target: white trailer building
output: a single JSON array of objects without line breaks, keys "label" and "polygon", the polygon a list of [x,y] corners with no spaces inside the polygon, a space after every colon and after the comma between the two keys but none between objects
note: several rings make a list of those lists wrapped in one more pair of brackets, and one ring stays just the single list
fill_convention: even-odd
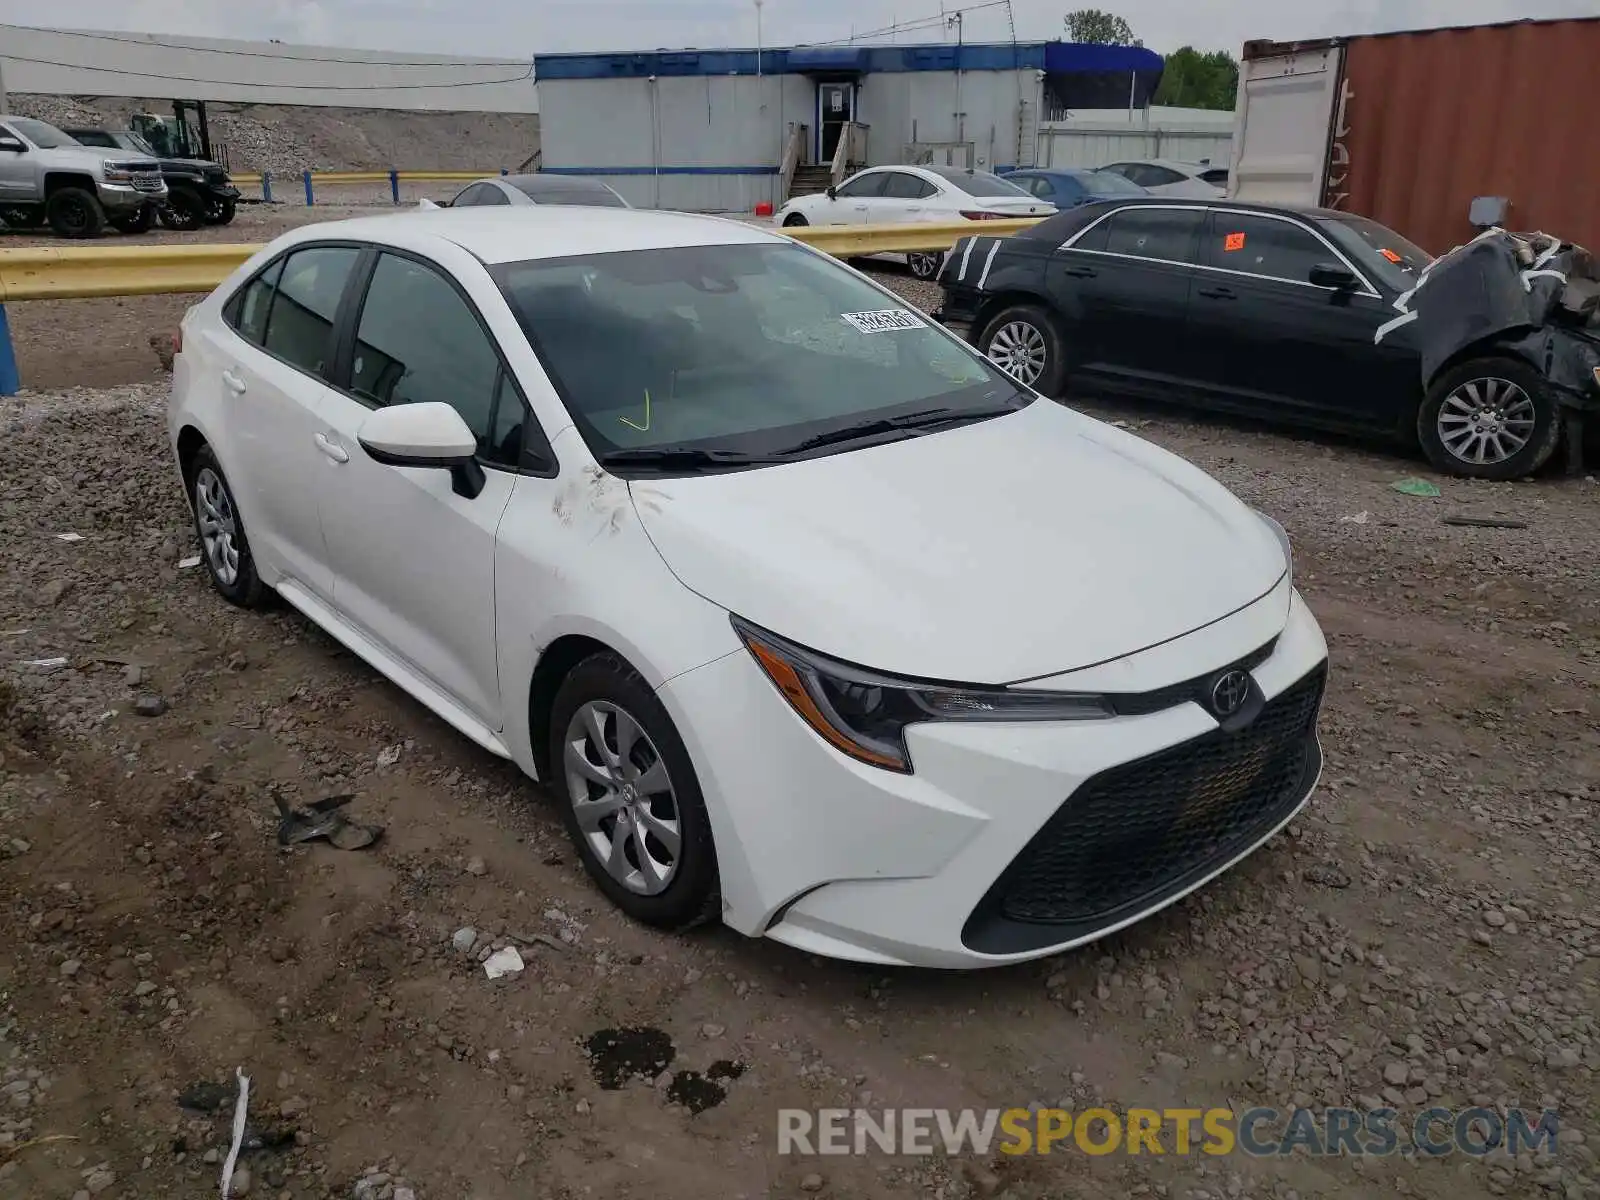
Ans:
[{"label": "white trailer building", "polygon": [[794,191],[816,190],[855,166],[928,161],[995,171],[1035,164],[1041,124],[1077,109],[1143,109],[1159,80],[1163,60],[1149,49],[1052,43],[792,47],[761,50],[698,50],[540,55],[536,59],[544,171],[602,178],[636,205],[701,211],[749,211],[761,200],[779,204]]}]

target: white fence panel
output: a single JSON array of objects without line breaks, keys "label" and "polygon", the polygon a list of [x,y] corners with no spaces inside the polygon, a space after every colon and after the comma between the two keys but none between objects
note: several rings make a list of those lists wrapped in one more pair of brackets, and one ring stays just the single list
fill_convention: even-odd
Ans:
[{"label": "white fence panel", "polygon": [[1231,157],[1232,130],[1214,121],[1190,124],[1097,123],[1093,125],[1072,121],[1042,123],[1038,130],[1036,163],[1038,167],[1095,168],[1119,161],[1165,158],[1189,161],[1209,160],[1219,166],[1227,166]]}]

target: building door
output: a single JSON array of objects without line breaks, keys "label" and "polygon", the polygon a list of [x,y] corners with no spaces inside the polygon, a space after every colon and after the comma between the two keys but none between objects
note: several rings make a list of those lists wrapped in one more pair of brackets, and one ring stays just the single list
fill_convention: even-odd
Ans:
[{"label": "building door", "polygon": [[830,163],[837,149],[845,125],[854,119],[854,85],[848,81],[818,84],[818,95],[819,163]]}]

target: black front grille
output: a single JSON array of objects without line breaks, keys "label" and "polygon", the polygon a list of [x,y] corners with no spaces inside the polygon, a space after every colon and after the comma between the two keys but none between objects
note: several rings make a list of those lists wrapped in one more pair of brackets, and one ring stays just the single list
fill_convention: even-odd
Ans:
[{"label": "black front grille", "polygon": [[[972,948],[998,953],[1069,940],[1111,925],[1184,889],[1264,835],[1296,808],[1321,765],[1314,732],[1326,679],[1325,664],[1267,704],[1251,724],[1235,732],[1215,731],[1144,759],[1115,767],[1086,781],[1047,822],[1012,863],[968,922],[964,939]],[[1049,925],[1048,930],[1017,927]]]}]

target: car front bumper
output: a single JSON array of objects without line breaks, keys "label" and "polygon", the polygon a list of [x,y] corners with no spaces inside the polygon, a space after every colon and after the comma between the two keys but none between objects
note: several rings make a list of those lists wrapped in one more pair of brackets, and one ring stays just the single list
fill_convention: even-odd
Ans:
[{"label": "car front bumper", "polygon": [[[694,758],[717,842],[727,924],[832,958],[951,969],[992,966],[1060,953],[1133,923],[1193,891],[1265,842],[1304,807],[1321,769],[1316,727],[1328,651],[1321,630],[1297,594],[1285,585],[1288,607],[1269,598],[1209,629],[1129,659],[1156,656],[1168,680],[1191,679],[1242,659],[1246,645],[1264,708],[1246,728],[1227,734],[1200,704],[1183,701],[1144,715],[1085,722],[927,724],[907,730],[914,774],[889,773],[843,757],[800,721],[750,655],[741,650],[668,682],[659,692]],[[1131,676],[1118,662],[1111,678]]]},{"label": "car front bumper", "polygon": [[146,204],[162,205],[166,202],[169,194],[164,182],[157,186],[147,183],[137,185],[133,184],[107,183],[96,184],[97,195],[104,209],[120,211],[139,208]]}]

